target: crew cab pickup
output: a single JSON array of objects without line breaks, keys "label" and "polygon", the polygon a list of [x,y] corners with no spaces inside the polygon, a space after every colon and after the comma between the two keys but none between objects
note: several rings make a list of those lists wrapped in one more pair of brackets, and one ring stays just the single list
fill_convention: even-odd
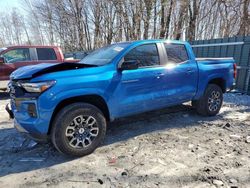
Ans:
[{"label": "crew cab pickup", "polygon": [[[60,48],[56,46],[11,46],[4,48],[0,48],[0,89],[5,89],[7,88],[7,84],[9,81],[9,77],[12,72],[18,68],[23,66],[39,64],[40,63],[61,63],[65,62],[63,54]],[[67,60],[67,62],[77,62],[80,60]]]},{"label": "crew cab pickup", "polygon": [[192,105],[196,108],[198,113],[204,116],[215,116],[219,111],[223,101],[223,93],[230,90],[233,84],[236,73],[236,66],[232,58],[210,59],[195,59],[191,46],[187,42],[158,40],[139,41],[117,43],[95,50],[78,63],[42,64],[20,68],[11,74],[11,82],[9,83],[11,100],[11,106],[14,116],[14,125],[19,131],[27,134],[39,141],[51,140],[55,147],[61,152],[68,155],[81,156],[89,154],[95,150],[105,137],[107,123],[115,119],[179,104],[192,100]]}]

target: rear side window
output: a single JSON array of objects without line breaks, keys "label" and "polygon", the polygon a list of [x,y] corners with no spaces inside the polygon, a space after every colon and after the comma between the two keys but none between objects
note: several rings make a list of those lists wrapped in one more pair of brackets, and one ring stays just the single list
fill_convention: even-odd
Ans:
[{"label": "rear side window", "polygon": [[57,59],[54,49],[50,48],[37,48],[38,61],[39,60],[57,60]]},{"label": "rear side window", "polygon": [[130,51],[124,58],[125,61],[133,60],[137,60],[139,64],[139,67],[154,66],[159,65],[160,63],[158,52],[156,44],[145,44],[147,45],[142,45],[135,48]]},{"label": "rear side window", "polygon": [[179,63],[189,60],[189,59],[185,46],[180,44],[168,44],[164,43],[168,58],[168,61],[176,63]]}]

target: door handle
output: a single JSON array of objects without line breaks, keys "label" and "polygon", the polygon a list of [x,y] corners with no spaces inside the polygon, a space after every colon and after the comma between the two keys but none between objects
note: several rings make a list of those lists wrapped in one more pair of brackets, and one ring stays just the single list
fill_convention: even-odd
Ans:
[{"label": "door handle", "polygon": [[192,74],[194,72],[193,69],[189,68],[188,70],[187,68],[187,73],[190,74]]}]

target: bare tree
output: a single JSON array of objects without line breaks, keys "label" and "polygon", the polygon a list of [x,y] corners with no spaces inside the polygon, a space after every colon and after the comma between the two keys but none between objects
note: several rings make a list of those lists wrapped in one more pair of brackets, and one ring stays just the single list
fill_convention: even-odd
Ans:
[{"label": "bare tree", "polygon": [[106,0],[23,0],[26,4],[26,8],[27,15],[21,15],[18,9],[0,15],[0,45],[19,44],[25,43],[32,44],[54,44],[59,45],[66,51],[87,50],[91,50],[113,42],[157,38],[183,39],[187,38],[187,40],[206,39],[239,35],[245,36],[250,34],[250,18],[249,14],[250,0],[175,0]]},{"label": "bare tree", "polygon": [[146,14],[144,18],[144,39],[148,39],[149,33],[150,21],[152,13],[153,5],[153,1],[149,0],[144,0],[145,7],[146,11]]},{"label": "bare tree", "polygon": [[243,5],[242,7],[243,11],[240,22],[240,26],[238,34],[243,36],[247,36],[245,35],[250,34],[250,15],[249,11],[250,13],[249,7],[250,9],[250,0],[243,0]]},{"label": "bare tree", "polygon": [[181,1],[178,8],[179,10],[178,19],[177,23],[175,27],[175,39],[179,40],[181,37],[183,31],[183,27],[185,19],[185,17],[187,14],[187,6],[188,2],[186,1],[182,2],[184,1]]},{"label": "bare tree", "polygon": [[189,16],[189,21],[188,32],[188,36],[187,36],[190,41],[194,40],[195,39],[195,35],[197,18],[199,13],[199,9],[201,2],[201,0],[190,0],[188,4]]}]

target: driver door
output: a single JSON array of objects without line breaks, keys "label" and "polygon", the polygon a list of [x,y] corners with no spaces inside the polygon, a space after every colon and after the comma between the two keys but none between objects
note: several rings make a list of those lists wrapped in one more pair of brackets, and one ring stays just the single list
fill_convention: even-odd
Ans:
[{"label": "driver door", "polygon": [[113,100],[112,113],[117,117],[122,117],[155,109],[162,105],[162,102],[158,99],[161,99],[163,92],[162,81],[162,77],[165,73],[166,69],[160,65],[160,58],[158,45],[154,43],[139,45],[126,54],[123,61],[131,61],[131,60],[139,62],[139,68],[134,70],[124,70],[120,72],[118,78],[119,82],[117,87],[111,98]]}]

